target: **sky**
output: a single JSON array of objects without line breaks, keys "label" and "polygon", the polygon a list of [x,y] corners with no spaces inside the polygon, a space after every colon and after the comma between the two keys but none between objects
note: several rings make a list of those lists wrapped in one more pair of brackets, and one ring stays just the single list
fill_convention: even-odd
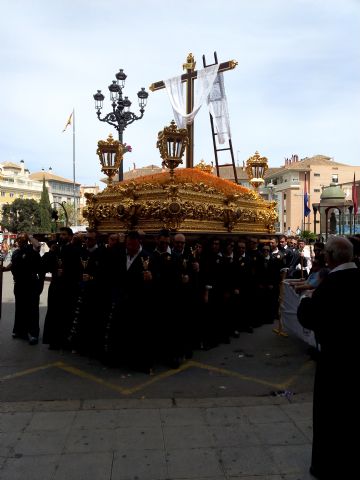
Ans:
[{"label": "sky", "polygon": [[[75,179],[83,185],[103,185],[99,160],[96,154],[97,142],[117,133],[113,127],[98,120],[94,106],[93,94],[100,89],[105,96],[103,115],[112,111],[108,87],[121,67],[128,74],[123,92],[132,102],[131,110],[138,115],[137,92],[152,83],[182,74],[182,65],[192,51],[198,68],[202,68],[202,54],[210,65],[215,50],[220,63],[232,59],[238,61],[238,67],[224,74],[235,159],[240,165],[257,151],[268,158],[270,168],[284,165],[284,158],[296,153],[301,158],[322,154],[349,165],[360,165],[360,0],[183,0],[179,2],[151,0],[0,0],[0,59],[1,70],[0,161],[23,162],[31,172],[51,169],[56,174],[73,180],[73,126],[63,130],[70,113],[75,109]],[[124,155],[124,171],[152,164],[162,165],[156,145],[157,135],[174,118],[166,90],[150,93],[144,117],[130,125],[124,130],[124,141],[134,149]],[[205,104],[195,119],[195,164],[203,159],[210,164],[214,156],[208,110]]]}]

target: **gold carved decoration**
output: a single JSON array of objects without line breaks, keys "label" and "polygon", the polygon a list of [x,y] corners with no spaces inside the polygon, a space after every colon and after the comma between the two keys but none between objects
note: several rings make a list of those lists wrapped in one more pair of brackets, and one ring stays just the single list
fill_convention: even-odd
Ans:
[{"label": "gold carved decoration", "polygon": [[134,227],[147,232],[157,232],[163,227],[174,231],[208,233],[274,233],[274,224],[277,220],[276,210],[273,202],[266,202],[257,192],[194,168],[192,169],[176,169],[172,178],[165,172],[110,185],[97,195],[87,196],[87,205],[84,212],[90,226],[101,232],[124,232]]},{"label": "gold carved decoration", "polygon": [[182,162],[182,157],[186,148],[189,144],[188,129],[178,129],[174,120],[172,120],[170,126],[166,127],[158,133],[157,148],[159,148],[161,158],[163,159],[162,166],[170,169],[170,177],[173,182],[174,171]]},{"label": "gold carved decoration", "polygon": [[183,64],[183,69],[186,70],[195,70],[196,66],[196,62],[192,53],[189,53],[186,60],[186,63]]},{"label": "gold carved decoration", "polygon": [[265,173],[268,168],[268,159],[265,157],[261,157],[257,150],[254,155],[247,160],[246,167],[246,171],[249,179],[249,183],[256,189],[262,184],[264,183],[264,177]]},{"label": "gold carved decoration", "polygon": [[129,151],[129,147],[121,143],[113,138],[112,134],[109,134],[108,139],[105,141],[102,140],[98,141],[98,147],[96,152],[99,157],[101,165],[101,169],[103,173],[108,176],[108,183],[111,184],[112,183],[112,179],[118,171],[121,164],[123,158],[123,154],[127,151]]},{"label": "gold carved decoration", "polygon": [[214,172],[214,168],[212,164],[211,165],[204,163],[206,162],[202,159],[198,164],[193,167],[196,168],[200,170],[208,173],[212,173]]}]

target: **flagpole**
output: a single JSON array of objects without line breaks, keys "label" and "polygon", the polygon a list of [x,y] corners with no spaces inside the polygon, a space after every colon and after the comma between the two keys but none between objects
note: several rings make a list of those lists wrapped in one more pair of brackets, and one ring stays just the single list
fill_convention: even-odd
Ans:
[{"label": "flagpole", "polygon": [[72,121],[73,127],[73,199],[74,213],[73,217],[74,221],[74,225],[77,225],[77,219],[76,198],[76,186],[75,159],[75,109],[73,109],[73,123]]},{"label": "flagpole", "polygon": [[354,171],[354,176],[353,180],[352,191],[353,211],[353,230],[354,236],[356,233],[356,216],[358,208],[357,199],[357,189],[356,184],[355,173]]},{"label": "flagpole", "polygon": [[305,180],[303,192],[303,198],[302,202],[303,206],[303,226],[302,231],[306,230],[305,229],[305,193],[307,192],[307,188],[306,184],[307,180],[307,173],[305,170]]}]

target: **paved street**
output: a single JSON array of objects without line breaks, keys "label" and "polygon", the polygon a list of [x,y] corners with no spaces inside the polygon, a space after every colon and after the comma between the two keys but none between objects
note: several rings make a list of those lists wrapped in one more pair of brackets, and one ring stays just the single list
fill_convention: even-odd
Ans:
[{"label": "paved street", "polygon": [[[308,480],[311,445],[311,404],[314,363],[308,358],[306,345],[294,339],[276,336],[269,325],[256,329],[254,334],[242,334],[240,338],[207,352],[195,351],[194,358],[175,371],[158,365],[152,377],[126,369],[108,368],[96,361],[66,352],[49,351],[45,345],[30,346],[25,341],[11,339],[14,309],[11,274],[5,272],[0,338],[0,479],[98,480],[219,479]],[[43,321],[46,309],[46,290],[41,296],[41,316]]]}]

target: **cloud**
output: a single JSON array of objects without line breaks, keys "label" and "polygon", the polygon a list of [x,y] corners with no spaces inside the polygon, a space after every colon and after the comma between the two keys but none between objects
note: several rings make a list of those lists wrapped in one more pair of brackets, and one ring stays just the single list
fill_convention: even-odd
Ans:
[{"label": "cloud", "polygon": [[[156,81],[182,73],[182,64],[190,51],[196,56],[197,68],[202,68],[202,53],[211,64],[216,50],[220,61],[235,59],[240,63],[236,69],[225,74],[225,85],[228,99],[234,150],[240,161],[245,160],[257,150],[269,158],[271,166],[278,166],[285,157],[297,152],[302,157],[320,153],[335,157],[340,162],[359,165],[360,143],[357,127],[359,123],[360,43],[360,3],[354,0],[335,1],[283,0],[226,1],[220,4],[216,1],[196,2],[185,0],[180,11],[172,3],[137,1],[47,1],[4,0],[2,4],[2,16],[0,20],[0,39],[2,103],[0,150],[2,161],[24,159],[31,172],[52,166],[54,173],[72,179],[72,131],[61,132],[70,113],[75,107],[76,121],[76,175],[79,182],[92,184],[102,178],[96,151],[97,141],[117,132],[112,127],[97,120],[92,95],[100,88],[105,96],[104,113],[111,111],[107,88],[119,68],[123,68],[128,76],[124,92],[133,103],[131,110],[138,114],[136,91]],[[155,145],[158,131],[170,122],[173,116],[165,91],[150,93],[144,117],[128,126],[124,132],[124,140],[134,147],[123,163],[125,171],[135,162],[138,167],[154,163],[160,165],[160,157]],[[208,113],[203,106],[195,122],[195,161],[214,159]]]}]

